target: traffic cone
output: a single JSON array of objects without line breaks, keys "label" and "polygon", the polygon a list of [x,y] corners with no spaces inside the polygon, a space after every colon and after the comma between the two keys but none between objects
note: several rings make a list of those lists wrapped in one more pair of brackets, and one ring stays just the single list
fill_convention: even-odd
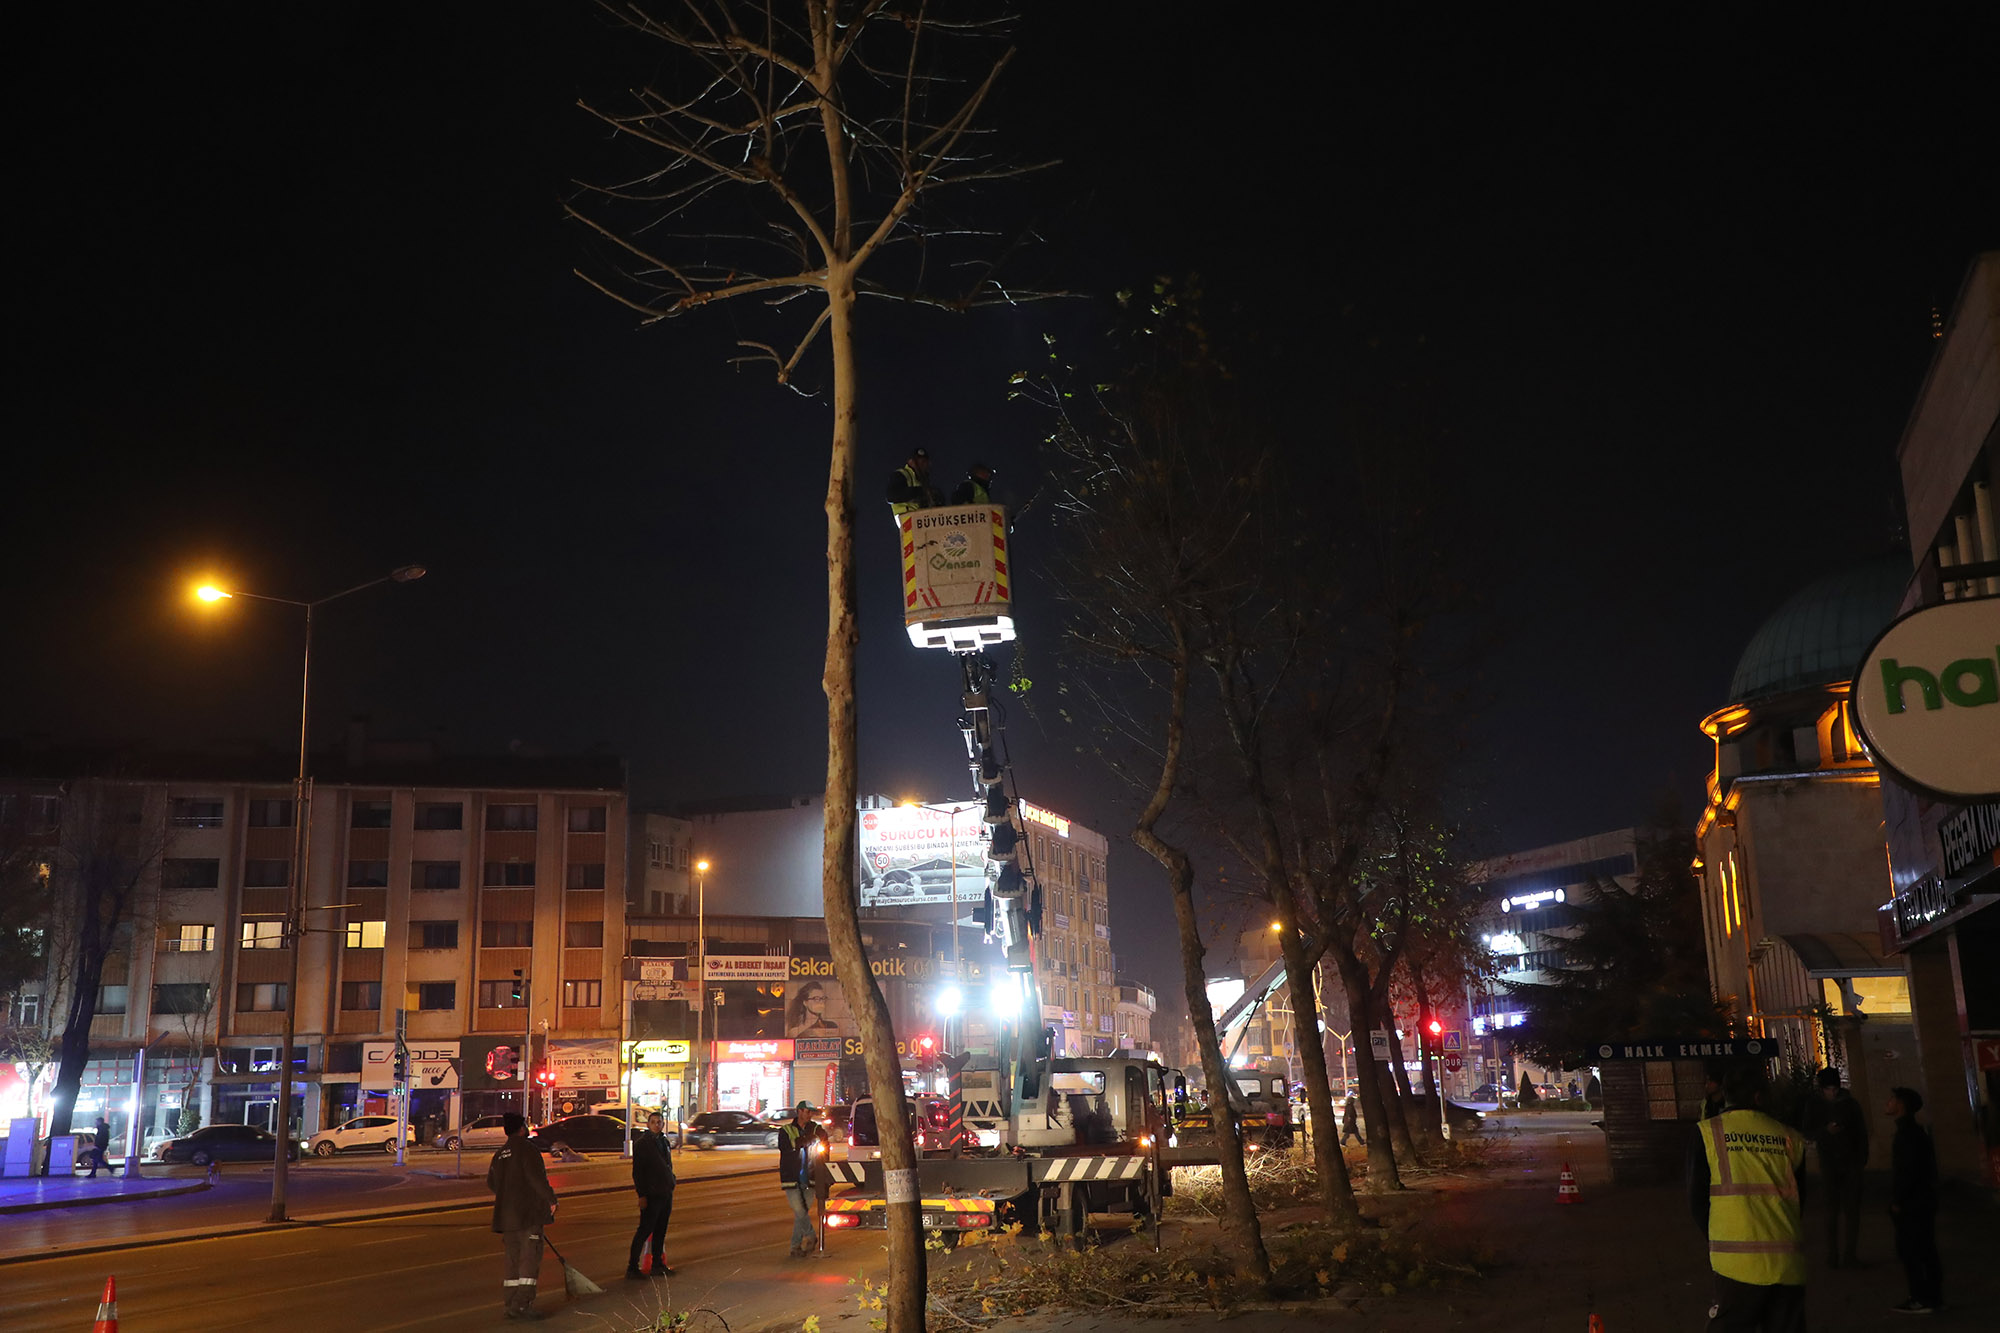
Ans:
[{"label": "traffic cone", "polygon": [[1560,1173],[1557,1203],[1562,1204],[1580,1204],[1580,1192],[1569,1163],[1565,1162]]},{"label": "traffic cone", "polygon": [[115,1279],[115,1275],[107,1277],[91,1333],[118,1333],[118,1321]]},{"label": "traffic cone", "polygon": [[1605,1333],[1605,1326],[1600,1316],[1594,1313],[1589,1316],[1589,1321],[1587,1333]]}]

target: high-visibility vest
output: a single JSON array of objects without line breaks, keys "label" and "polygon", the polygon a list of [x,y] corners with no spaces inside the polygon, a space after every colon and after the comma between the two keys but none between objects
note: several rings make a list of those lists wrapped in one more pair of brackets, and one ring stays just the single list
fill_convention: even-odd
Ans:
[{"label": "high-visibility vest", "polygon": [[[891,503],[892,516],[899,518],[904,514],[924,507],[919,501],[896,501]],[[913,465],[907,463],[898,469],[898,474],[903,477],[907,485],[912,488],[920,488],[922,484]]]},{"label": "high-visibility vest", "polygon": [[1701,1123],[1710,1181],[1708,1227],[1711,1268],[1720,1275],[1749,1285],[1803,1285],[1806,1281],[1806,1261],[1796,1172],[1804,1160],[1804,1141],[1799,1132],[1760,1111],[1731,1109]]},{"label": "high-visibility vest", "polygon": [[987,486],[976,478],[969,478],[970,491],[972,504],[991,504],[990,493]]}]

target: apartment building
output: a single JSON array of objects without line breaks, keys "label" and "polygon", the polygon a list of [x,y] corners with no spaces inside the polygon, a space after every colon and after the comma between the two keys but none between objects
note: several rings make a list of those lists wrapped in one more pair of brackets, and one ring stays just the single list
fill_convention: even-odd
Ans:
[{"label": "apartment building", "polygon": [[[65,774],[113,771],[102,762],[52,756],[14,763],[0,787],[55,828],[49,859],[57,882],[49,974],[35,987],[36,1020],[59,1034],[69,997],[62,920],[85,887],[71,871],[115,842],[134,880],[98,990],[91,1059],[74,1112],[111,1111],[116,1134],[134,1108],[146,1137],[171,1133],[185,1104],[203,1121],[273,1125],[285,1013],[294,1010],[295,1129],[305,1134],[383,1104],[388,1082],[384,1052],[405,1010],[409,1042],[426,1074],[412,1100],[412,1119],[447,1126],[472,1113],[522,1105],[519,1053],[532,1032],[534,1061],[546,1061],[600,1086],[553,1089],[589,1099],[615,1087],[626,876],[626,807],[622,763],[606,760],[349,756],[317,762],[307,817],[302,933],[286,939],[295,826],[293,793],[278,764],[155,755],[119,761],[116,777],[73,778]],[[143,1087],[132,1097],[133,1054],[147,1047]],[[300,949],[298,994],[291,994],[292,946]]]},{"label": "apartment building", "polygon": [[1027,838],[1032,868],[1042,890],[1042,949],[1036,963],[1045,1023],[1060,1033],[1062,1053],[1073,1055],[1108,1055],[1118,1043],[1118,1000],[1108,908],[1107,841],[1103,835],[1059,814],[1024,801],[1018,802],[1020,825]]}]

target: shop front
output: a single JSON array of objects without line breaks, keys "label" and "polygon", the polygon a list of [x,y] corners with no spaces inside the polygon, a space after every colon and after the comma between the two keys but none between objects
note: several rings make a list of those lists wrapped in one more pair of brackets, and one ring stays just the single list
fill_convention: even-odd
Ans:
[{"label": "shop front", "polygon": [[689,1083],[692,1043],[686,1040],[646,1040],[625,1043],[626,1104],[662,1110],[671,1122],[684,1119],[683,1108],[691,1104]]},{"label": "shop front", "polygon": [[712,1043],[714,1096],[709,1100],[713,1109],[742,1111],[760,1115],[779,1113],[792,1103],[792,1065],[796,1045],[790,1037],[758,1040],[725,1040]]},{"label": "shop front", "polygon": [[467,1035],[460,1040],[460,1124],[481,1116],[511,1112],[528,1114],[532,1122],[536,1117],[526,1104],[521,1078],[521,1038],[517,1035]]},{"label": "shop front", "polygon": [[810,1100],[816,1105],[833,1105],[843,1100],[840,1085],[840,1061],[847,1038],[837,1037],[802,1037],[794,1039],[794,1059],[792,1067],[792,1086],[798,1099]]}]

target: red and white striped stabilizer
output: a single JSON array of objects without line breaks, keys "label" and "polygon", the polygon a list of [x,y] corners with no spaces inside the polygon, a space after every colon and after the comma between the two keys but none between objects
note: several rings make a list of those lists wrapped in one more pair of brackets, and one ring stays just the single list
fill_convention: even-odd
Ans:
[{"label": "red and white striped stabilizer", "polygon": [[91,1333],[118,1333],[118,1322],[115,1275],[107,1276]]},{"label": "red and white striped stabilizer", "polygon": [[1574,1174],[1569,1163],[1565,1162],[1560,1173],[1557,1204],[1580,1204],[1580,1194]]}]

